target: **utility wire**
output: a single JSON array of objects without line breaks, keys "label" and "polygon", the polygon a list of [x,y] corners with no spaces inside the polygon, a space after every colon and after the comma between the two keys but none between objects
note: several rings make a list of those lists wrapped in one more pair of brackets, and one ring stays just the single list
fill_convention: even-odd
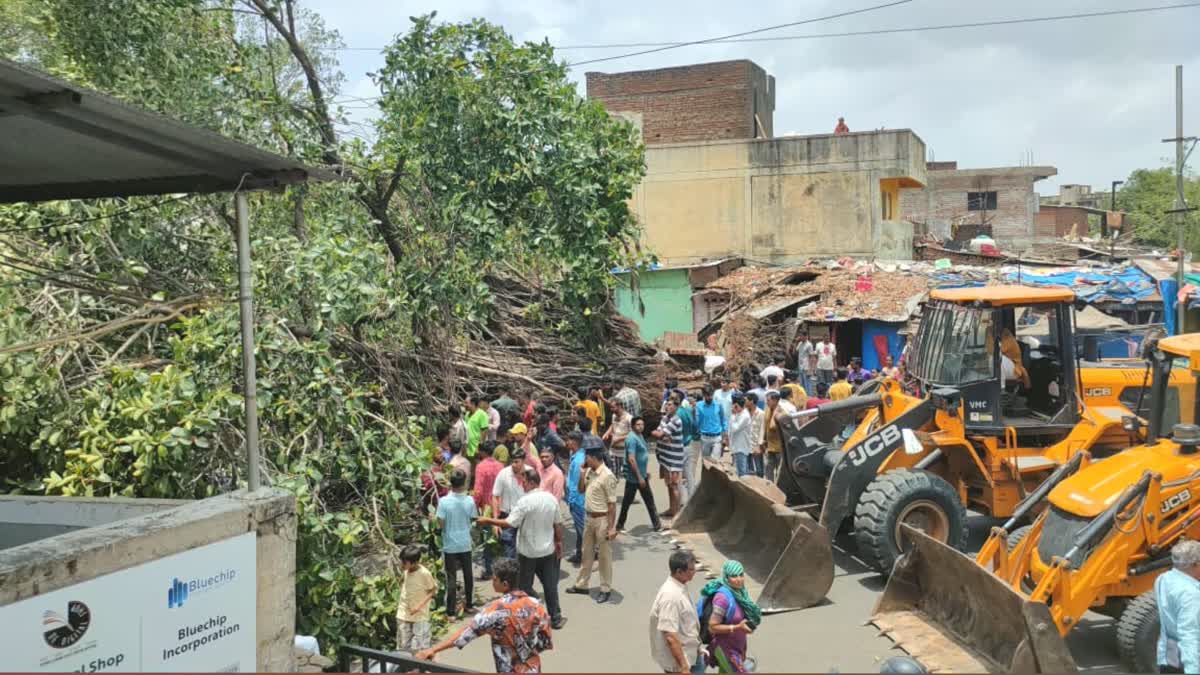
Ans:
[{"label": "utility wire", "polygon": [[[686,46],[702,44],[791,27],[801,25],[830,20],[864,13],[909,3],[914,0],[894,0],[890,2],[870,7],[847,11],[819,17],[769,26],[731,34],[687,42],[663,44],[651,49],[641,51],[565,64],[569,67],[619,59],[669,50]],[[379,100],[382,96],[358,98],[359,101]]]},{"label": "utility wire", "polygon": [[[554,48],[558,50],[656,47],[671,48],[702,44],[780,42],[787,41],[837,38],[876,35],[909,33],[1059,21],[1156,12],[1199,7],[1200,2],[1185,3],[1132,9],[1101,11],[1037,17],[1031,17],[973,22],[845,32],[742,38],[715,38],[708,40],[684,42],[651,42],[571,45]],[[347,97],[343,101],[367,102],[380,100],[382,96],[367,97]],[[627,54],[601,59],[568,64],[572,66],[627,57],[634,54]],[[384,48],[360,47],[332,48],[333,49],[379,51]],[[768,28],[739,35],[762,31]]]},{"label": "utility wire", "polygon": [[627,58],[689,46],[725,40],[796,26],[831,20],[875,11],[908,3],[913,0],[895,0],[892,2],[833,14],[804,20],[775,25],[757,29],[699,40],[660,46],[642,51],[582,61],[566,64],[570,67]]},{"label": "utility wire", "polygon": [[[1033,17],[923,26],[830,33],[778,36],[722,40],[715,42],[740,43],[751,43],[834,38],[933,31],[968,28],[1047,22],[1144,13],[1200,7],[1200,1],[1190,3],[1131,9],[1102,11],[1040,17]],[[642,43],[579,45],[555,48],[559,49],[597,49],[621,47],[626,48],[695,44],[693,43],[648,43]]]},{"label": "utility wire", "polygon": [[[728,43],[733,44],[833,38],[957,29],[1045,22],[1157,12],[1198,7],[1200,2],[1186,3],[1129,9],[1100,11],[1050,16],[995,20],[961,23],[846,32],[747,38],[721,38],[704,41],[688,42],[641,42],[584,44],[555,46],[555,51],[624,48],[675,47],[696,44]],[[386,47],[317,47],[328,51],[383,51]]]}]

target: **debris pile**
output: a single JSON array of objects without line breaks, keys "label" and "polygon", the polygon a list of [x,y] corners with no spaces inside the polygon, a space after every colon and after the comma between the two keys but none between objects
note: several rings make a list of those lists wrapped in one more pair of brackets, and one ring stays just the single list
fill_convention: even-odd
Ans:
[{"label": "debris pile", "polygon": [[[442,411],[448,404],[473,394],[495,397],[502,391],[529,392],[546,401],[565,403],[574,400],[577,388],[612,384],[630,386],[642,392],[654,392],[651,402],[655,410],[661,386],[655,348],[641,340],[636,325],[610,307],[586,317],[561,306],[550,292],[530,280],[493,276],[488,279],[494,302],[493,317],[483,334],[444,350],[445,358],[439,358],[435,351],[384,350],[375,345],[347,340],[344,346],[386,382],[395,401]],[[556,328],[590,321],[594,347],[583,347]]]}]

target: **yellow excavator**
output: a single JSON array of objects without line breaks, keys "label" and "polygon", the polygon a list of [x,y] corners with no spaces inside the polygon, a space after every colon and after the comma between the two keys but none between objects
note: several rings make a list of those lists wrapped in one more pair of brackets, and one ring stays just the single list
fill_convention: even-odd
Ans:
[{"label": "yellow excavator", "polygon": [[[1122,426],[1123,418],[1147,413],[1149,381],[1144,361],[1084,362],[1077,357],[1073,323],[1075,295],[1068,289],[992,286],[932,291],[909,349],[909,377],[903,382],[880,380],[866,393],[793,414],[783,425],[784,456],[775,494],[761,487],[735,490],[710,467],[674,526],[679,533],[708,536],[717,551],[735,550],[750,558],[751,578],[762,584],[758,604],[774,609],[802,608],[820,600],[832,582],[831,536],[847,525],[853,529],[859,558],[886,575],[906,545],[904,525],[911,526],[954,548],[965,547],[967,508],[997,517],[1010,517],[1022,501],[1060,467],[1085,450],[1100,458],[1129,447],[1129,436]],[[749,513],[784,513],[783,503],[803,517],[747,519]],[[772,546],[750,547],[746,532],[780,543]],[[810,571],[829,560],[829,573],[796,575],[793,570]],[[797,551],[809,551],[817,560],[797,558]],[[1176,393],[1174,406],[1184,403]]]},{"label": "yellow excavator", "polygon": [[[1163,338],[1147,348],[1152,373],[1151,414],[1141,442],[1141,419],[1129,415],[1123,425],[1134,446],[1102,461],[1080,452],[1028,495],[1003,525],[995,528],[974,560],[915,529],[907,532],[913,546],[898,562],[870,621],[933,672],[1069,672],[1076,668],[1063,638],[1091,611],[1117,618],[1117,649],[1132,672],[1155,672],[1158,619],[1153,590],[1154,579],[1171,566],[1170,548],[1183,538],[1200,538],[1200,400],[1195,393],[1200,376],[1200,333]],[[1177,419],[1167,401],[1180,372],[1190,377],[1189,405]]]}]

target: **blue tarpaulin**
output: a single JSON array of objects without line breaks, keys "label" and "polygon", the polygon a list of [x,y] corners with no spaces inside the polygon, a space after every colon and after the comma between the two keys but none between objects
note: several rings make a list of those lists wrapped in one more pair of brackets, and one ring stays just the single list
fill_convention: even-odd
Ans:
[{"label": "blue tarpaulin", "polygon": [[862,364],[864,369],[871,370],[880,369],[882,365],[877,346],[886,341],[887,353],[891,355],[894,363],[898,363],[903,346],[903,338],[897,333],[904,324],[900,323],[893,323],[871,320],[864,320],[862,334]]},{"label": "blue tarpaulin", "polygon": [[1163,321],[1167,331],[1168,335],[1175,335],[1177,330],[1176,325],[1176,299],[1179,287],[1177,281],[1173,279],[1163,279],[1158,282],[1160,293],[1163,299]]},{"label": "blue tarpaulin", "polygon": [[1116,301],[1130,304],[1155,294],[1154,279],[1137,268],[1130,266],[1101,271],[1085,270],[1072,271],[1042,272],[1037,273],[1026,271],[1008,273],[1005,278],[1009,282],[1032,286],[1054,286],[1071,288],[1078,298],[1086,302]]},{"label": "blue tarpaulin", "polygon": [[953,272],[939,272],[931,275],[930,277],[932,284],[935,288],[948,289],[968,287],[981,287],[986,285],[986,281],[976,279],[969,276]]}]

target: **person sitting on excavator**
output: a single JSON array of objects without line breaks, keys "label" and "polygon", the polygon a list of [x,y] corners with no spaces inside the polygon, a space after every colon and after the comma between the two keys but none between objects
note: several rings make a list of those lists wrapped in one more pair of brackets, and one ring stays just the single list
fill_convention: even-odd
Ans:
[{"label": "person sitting on excavator", "polygon": [[1031,383],[1029,375],[1023,364],[1020,346],[1012,332],[1008,328],[1004,328],[1001,333],[1000,346],[1002,357],[1006,357],[1011,361],[1013,374],[1014,378],[1020,382],[1023,388],[1030,389]]}]

